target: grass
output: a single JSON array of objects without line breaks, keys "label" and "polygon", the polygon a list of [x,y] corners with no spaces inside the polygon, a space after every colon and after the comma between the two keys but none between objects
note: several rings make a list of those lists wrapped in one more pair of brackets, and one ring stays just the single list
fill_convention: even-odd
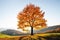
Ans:
[{"label": "grass", "polygon": [[10,38],[7,40],[11,40],[9,39],[14,40],[49,40],[50,39],[55,40],[56,38],[60,40],[59,37],[60,39],[60,33],[47,33],[35,34],[31,36],[32,35],[22,36],[10,36],[5,34],[1,34],[0,32],[0,38]]},{"label": "grass", "polygon": [[0,33],[0,38],[7,38],[11,36],[4,34]]},{"label": "grass", "polygon": [[33,36],[29,35],[30,36],[24,36],[19,39],[23,39],[21,40],[28,40],[26,39],[31,40],[56,40],[56,39],[60,40],[59,37],[60,39],[60,33],[43,33],[39,34],[34,34]]},{"label": "grass", "polygon": [[56,35],[60,35],[60,33],[42,33],[40,34],[34,34],[37,36],[45,36]]}]

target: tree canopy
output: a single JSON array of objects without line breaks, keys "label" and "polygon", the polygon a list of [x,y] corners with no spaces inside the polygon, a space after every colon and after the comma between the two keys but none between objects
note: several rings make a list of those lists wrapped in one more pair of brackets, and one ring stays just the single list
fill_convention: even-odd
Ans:
[{"label": "tree canopy", "polygon": [[32,4],[28,5],[22,10],[24,11],[19,12],[17,16],[18,20],[18,28],[20,28],[24,30],[25,27],[31,27],[32,26],[34,28],[38,29],[43,28],[47,26],[46,24],[46,20],[44,18],[44,13],[46,12],[42,12],[40,8],[40,7],[32,5]]}]

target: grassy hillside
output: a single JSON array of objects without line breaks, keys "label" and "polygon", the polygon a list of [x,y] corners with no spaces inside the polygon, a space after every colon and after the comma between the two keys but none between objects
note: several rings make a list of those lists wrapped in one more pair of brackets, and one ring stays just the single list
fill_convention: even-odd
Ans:
[{"label": "grassy hillside", "polygon": [[[3,34],[0,34],[0,40],[5,40],[5,39],[8,40],[58,40],[56,39],[60,40],[60,33],[43,33],[39,34],[34,34],[32,37],[31,35],[25,36],[11,36]],[[1,39],[1,38],[2,38],[3,39]]]},{"label": "grassy hillside", "polygon": [[0,38],[6,38],[11,36],[4,34],[0,33]]},{"label": "grassy hillside", "polygon": [[22,37],[21,36],[20,40],[28,40],[26,39],[31,40],[58,40],[56,39],[60,40],[60,33],[44,33],[40,34],[34,34],[32,37],[31,35]]}]

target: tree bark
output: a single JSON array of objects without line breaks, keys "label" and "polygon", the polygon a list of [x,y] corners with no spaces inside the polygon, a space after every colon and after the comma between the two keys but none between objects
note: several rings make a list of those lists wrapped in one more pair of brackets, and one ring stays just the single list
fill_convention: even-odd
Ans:
[{"label": "tree bark", "polygon": [[31,35],[33,35],[33,27],[31,25]]}]

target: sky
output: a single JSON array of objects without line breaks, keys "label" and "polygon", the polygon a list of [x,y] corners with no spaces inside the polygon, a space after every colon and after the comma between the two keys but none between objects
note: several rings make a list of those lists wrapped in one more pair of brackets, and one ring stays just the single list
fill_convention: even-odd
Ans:
[{"label": "sky", "polygon": [[47,26],[60,25],[60,16],[59,18],[60,14],[60,0],[0,0],[0,28],[14,29],[17,29],[18,26],[16,25],[18,24],[17,21],[18,21],[17,18],[18,13],[24,9],[25,6],[26,8],[26,5],[30,4],[34,4],[35,6],[39,6],[44,13],[45,11],[45,16],[43,17],[47,20],[46,24],[47,22]]}]

